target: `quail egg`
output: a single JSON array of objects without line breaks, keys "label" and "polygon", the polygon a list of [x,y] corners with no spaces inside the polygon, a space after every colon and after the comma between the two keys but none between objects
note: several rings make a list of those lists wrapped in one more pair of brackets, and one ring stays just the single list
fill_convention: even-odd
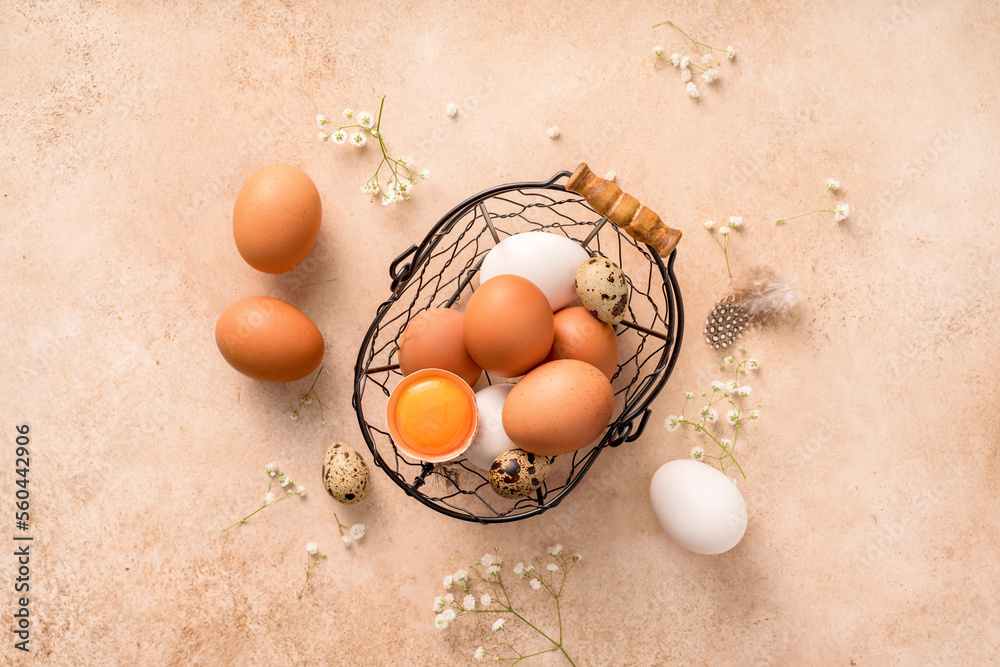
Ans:
[{"label": "quail egg", "polygon": [[536,455],[520,449],[513,449],[500,454],[491,465],[489,472],[489,480],[492,487],[497,494],[505,498],[514,499],[526,497],[540,487],[549,473],[550,467],[550,460],[547,456]]},{"label": "quail egg", "polygon": [[335,442],[328,449],[324,457],[323,468],[323,479],[325,487],[332,497],[339,502],[346,504],[356,503],[366,495],[370,482],[370,475],[367,465],[360,455],[348,444],[341,442]]},{"label": "quail egg", "polygon": [[629,287],[624,274],[618,266],[604,257],[592,257],[579,266],[575,280],[576,290],[583,305],[597,318],[612,325],[618,324],[624,317],[629,303]]}]

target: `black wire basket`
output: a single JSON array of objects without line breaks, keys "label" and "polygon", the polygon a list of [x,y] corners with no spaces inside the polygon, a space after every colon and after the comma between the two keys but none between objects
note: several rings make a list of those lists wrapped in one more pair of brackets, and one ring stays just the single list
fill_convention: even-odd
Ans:
[{"label": "black wire basket", "polygon": [[[679,356],[683,325],[681,294],[673,268],[677,250],[671,250],[665,262],[651,246],[636,241],[608,220],[615,214],[601,215],[582,197],[557,182],[572,175],[564,170],[546,181],[508,184],[488,189],[460,203],[442,217],[421,242],[402,253],[390,264],[391,295],[380,305],[362,343],[356,363],[352,403],[364,437],[378,467],[407,494],[440,513],[463,520],[485,523],[516,521],[537,515],[559,504],[575,488],[603,450],[636,440],[643,432],[650,414],[649,406],[665,384]],[[597,444],[553,459],[549,475],[535,495],[515,500],[503,499],[492,490],[486,473],[462,458],[442,464],[411,461],[400,454],[388,433],[385,416],[389,393],[402,377],[397,361],[399,337],[413,316],[431,307],[462,307],[476,288],[475,279],[485,255],[497,242],[517,233],[542,230],[563,235],[580,243],[593,256],[605,256],[623,269],[631,289],[627,315],[615,329],[619,339],[619,366],[612,380],[616,400],[612,419]],[[477,387],[495,380],[486,372]]]}]

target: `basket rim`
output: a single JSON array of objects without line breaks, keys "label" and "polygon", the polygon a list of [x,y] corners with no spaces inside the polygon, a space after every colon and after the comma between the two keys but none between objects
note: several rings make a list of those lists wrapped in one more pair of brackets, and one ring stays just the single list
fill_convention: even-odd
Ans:
[{"label": "basket rim", "polygon": [[[482,524],[511,522],[538,515],[558,505],[579,483],[604,449],[636,440],[641,436],[650,415],[649,406],[665,385],[678,359],[683,336],[684,315],[680,289],[673,267],[677,252],[675,248],[668,257],[666,265],[653,248],[647,245],[650,257],[662,278],[670,319],[663,352],[645,387],[625,406],[617,419],[609,424],[599,444],[593,447],[577,472],[555,496],[536,506],[510,515],[482,516],[439,504],[421,493],[387,464],[371,435],[362,406],[363,385],[366,378],[365,357],[387,311],[400,299],[418,268],[431,259],[434,250],[457,221],[476,205],[495,195],[522,189],[545,189],[571,193],[557,180],[573,175],[570,171],[563,170],[544,181],[510,183],[491,187],[464,200],[442,216],[417,245],[412,245],[390,264],[389,273],[392,283],[390,296],[378,306],[373,319],[361,343],[355,365],[352,401],[361,431],[376,466],[409,496],[438,512],[457,519]],[[422,474],[430,472],[434,465],[423,461]],[[579,203],[593,210],[582,197]]]}]

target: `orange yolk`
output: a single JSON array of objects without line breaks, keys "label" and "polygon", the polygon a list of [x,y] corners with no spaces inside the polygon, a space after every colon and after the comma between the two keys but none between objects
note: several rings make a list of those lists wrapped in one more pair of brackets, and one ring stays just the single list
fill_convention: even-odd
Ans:
[{"label": "orange yolk", "polygon": [[403,390],[395,406],[395,424],[401,436],[411,448],[432,456],[443,455],[462,446],[471,437],[474,426],[474,408],[460,386],[448,378],[440,377],[429,377],[415,382]]}]

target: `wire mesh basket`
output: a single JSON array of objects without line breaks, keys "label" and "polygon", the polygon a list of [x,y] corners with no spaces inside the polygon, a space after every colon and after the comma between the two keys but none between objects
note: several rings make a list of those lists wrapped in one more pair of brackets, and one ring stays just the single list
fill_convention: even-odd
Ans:
[{"label": "wire mesh basket", "polygon": [[[676,237],[665,262],[653,247],[636,241],[616,226],[622,224],[596,199],[571,192],[557,181],[577,175],[564,170],[546,181],[508,184],[488,189],[460,203],[442,217],[421,242],[402,253],[390,264],[391,294],[378,308],[360,349],[355,368],[353,403],[364,438],[377,466],[406,493],[428,507],[454,518],[482,523],[514,521],[537,515],[557,505],[575,488],[603,450],[636,440],[642,433],[650,414],[648,407],[667,381],[679,354],[684,323],[681,296],[674,269]],[[518,233],[541,230],[562,235],[580,243],[593,256],[603,256],[615,262],[624,272],[631,289],[626,317],[616,328],[620,351],[618,368],[611,382],[616,399],[612,418],[598,443],[554,459],[549,474],[535,495],[515,500],[503,499],[492,490],[487,473],[462,458],[442,464],[413,461],[400,455],[388,432],[384,417],[389,395],[402,376],[398,366],[398,340],[411,318],[428,307],[463,307],[476,288],[476,276],[487,252],[503,239]],[[477,387],[497,381],[485,372]]]}]

